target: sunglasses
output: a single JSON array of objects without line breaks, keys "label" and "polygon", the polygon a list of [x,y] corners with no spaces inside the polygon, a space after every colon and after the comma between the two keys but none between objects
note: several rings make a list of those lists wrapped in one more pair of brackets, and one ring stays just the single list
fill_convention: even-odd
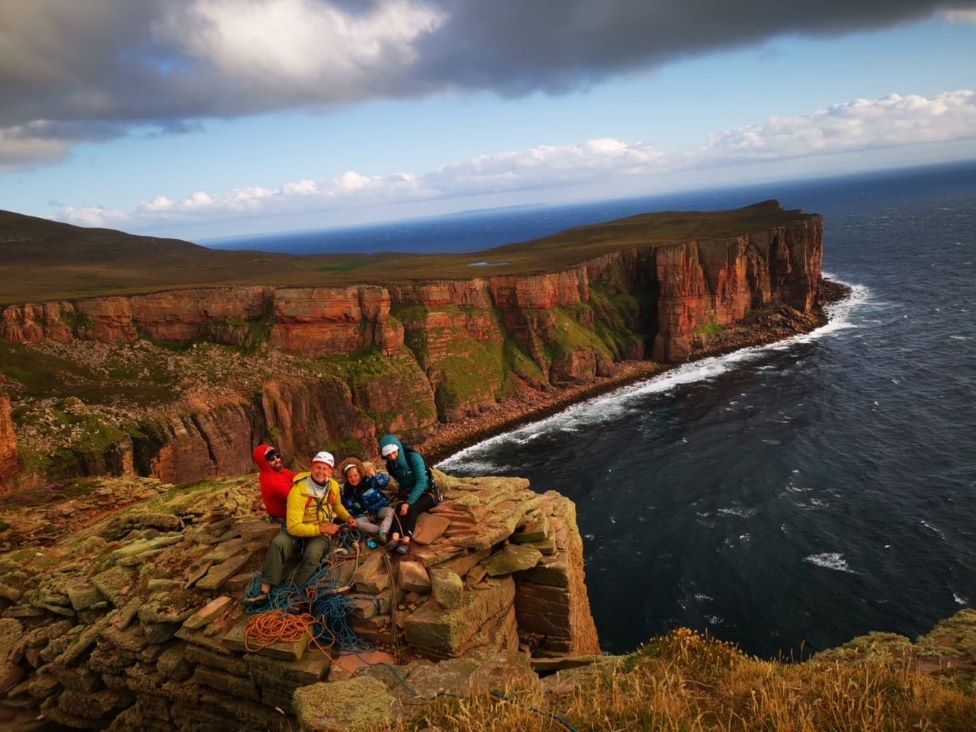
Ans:
[{"label": "sunglasses", "polygon": [[266,454],[266,460],[270,462],[277,460],[282,459],[282,457],[280,453],[272,451]]}]

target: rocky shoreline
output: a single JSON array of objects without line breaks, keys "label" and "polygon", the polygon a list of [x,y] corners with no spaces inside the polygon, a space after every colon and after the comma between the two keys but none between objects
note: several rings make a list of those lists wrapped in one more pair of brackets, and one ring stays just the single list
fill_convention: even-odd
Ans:
[{"label": "rocky shoreline", "polygon": [[[463,449],[517,427],[552,415],[572,405],[663,373],[680,365],[643,360],[617,362],[612,375],[597,378],[593,383],[556,389],[546,392],[528,389],[478,414],[439,426],[415,445],[433,462],[438,462]],[[690,361],[720,355],[744,348],[764,345],[813,331],[829,322],[823,307],[847,298],[851,292],[850,286],[824,279],[821,289],[820,301],[812,312],[804,313],[788,306],[776,306],[764,309],[741,323],[727,327],[710,338],[707,345],[695,351]]]}]

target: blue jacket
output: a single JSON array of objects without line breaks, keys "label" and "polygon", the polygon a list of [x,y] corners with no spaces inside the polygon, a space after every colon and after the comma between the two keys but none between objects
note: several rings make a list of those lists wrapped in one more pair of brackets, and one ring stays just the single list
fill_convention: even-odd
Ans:
[{"label": "blue jacket", "polygon": [[382,489],[386,488],[389,482],[389,476],[379,473],[375,476],[364,476],[358,487],[346,483],[343,489],[342,502],[351,514],[356,517],[368,514],[376,516],[382,508],[389,506],[389,502]]},{"label": "blue jacket", "polygon": [[418,452],[411,450],[409,455],[399,440],[394,435],[385,435],[380,441],[380,448],[389,444],[395,445],[399,451],[396,461],[386,460],[387,471],[398,483],[398,497],[411,505],[415,504],[424,492],[431,490],[432,486],[428,476],[427,466],[422,456]]}]

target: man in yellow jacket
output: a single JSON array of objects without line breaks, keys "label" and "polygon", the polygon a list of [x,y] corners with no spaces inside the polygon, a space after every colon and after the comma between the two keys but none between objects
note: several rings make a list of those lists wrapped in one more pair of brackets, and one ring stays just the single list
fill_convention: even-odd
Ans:
[{"label": "man in yellow jacket", "polygon": [[251,606],[262,605],[267,602],[271,588],[281,582],[284,563],[295,554],[304,539],[303,559],[296,570],[295,583],[301,587],[316,573],[323,557],[331,551],[332,539],[342,527],[334,521],[342,521],[355,528],[356,522],[342,504],[339,483],[332,478],[335,461],[332,453],[321,451],[313,458],[309,476],[296,480],[288,495],[285,527],[272,540],[261,574],[262,586],[259,594],[245,599],[244,604]]}]

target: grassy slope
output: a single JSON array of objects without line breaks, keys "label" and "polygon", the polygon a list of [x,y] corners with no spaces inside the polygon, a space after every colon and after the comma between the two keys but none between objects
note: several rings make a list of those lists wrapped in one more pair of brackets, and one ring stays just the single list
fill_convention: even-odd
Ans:
[{"label": "grassy slope", "polygon": [[416,718],[395,728],[400,732],[422,729],[475,729],[491,732],[548,732],[570,728],[552,721],[555,714],[576,730],[672,730],[676,732],[776,730],[780,732],[932,730],[968,732],[976,719],[971,636],[976,625],[976,612],[964,610],[912,645],[907,638],[890,634],[869,634],[800,664],[752,658],[730,645],[683,628],[654,639],[636,653],[623,657],[611,657],[594,667],[569,672],[565,683],[555,682],[545,692],[514,685],[506,689],[508,702],[486,695],[439,699],[427,707],[417,706]]},{"label": "grassy slope", "polygon": [[[137,236],[107,229],[83,228],[0,210],[0,304],[146,292],[197,286],[249,284],[270,285],[340,285],[426,279],[463,279],[486,275],[555,271],[615,249],[689,239],[721,238],[782,225],[810,217],[798,211],[785,211],[773,200],[726,212],[668,212],[648,214],[567,230],[548,237],[475,253],[443,255],[365,255],[349,254],[298,257],[290,255],[212,250],[179,240]],[[469,266],[483,260],[506,263],[488,269]]]}]

